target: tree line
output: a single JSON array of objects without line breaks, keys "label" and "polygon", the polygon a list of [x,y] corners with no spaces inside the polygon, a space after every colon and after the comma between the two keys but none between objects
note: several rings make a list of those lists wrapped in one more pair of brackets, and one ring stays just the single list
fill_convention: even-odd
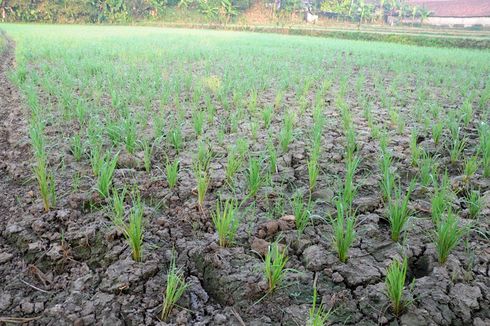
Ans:
[{"label": "tree line", "polygon": [[1,21],[39,22],[55,22],[64,23],[69,22],[92,23],[120,23],[151,19],[161,19],[170,8],[179,8],[183,10],[196,11],[208,19],[226,23],[247,9],[257,1],[264,1],[266,8],[273,16],[280,13],[287,14],[299,13],[307,10],[325,15],[340,20],[348,20],[360,22],[386,21],[387,16],[410,17],[424,19],[430,14],[427,10],[414,6],[410,6],[403,0],[380,0],[376,1],[358,0],[0,0]]}]

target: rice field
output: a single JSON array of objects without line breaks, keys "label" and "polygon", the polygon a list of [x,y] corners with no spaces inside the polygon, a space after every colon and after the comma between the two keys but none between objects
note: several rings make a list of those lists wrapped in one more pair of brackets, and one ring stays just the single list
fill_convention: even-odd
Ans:
[{"label": "rice field", "polygon": [[490,51],[433,48],[384,43],[235,32],[138,27],[22,25],[0,24],[10,41],[0,39],[0,50],[5,58],[15,55],[15,63],[2,72],[1,84],[12,86],[18,94],[2,108],[2,165],[6,176],[1,209],[0,274],[6,281],[0,293],[0,321],[22,321],[36,324],[235,325],[453,325],[490,323],[489,235],[490,193]]}]

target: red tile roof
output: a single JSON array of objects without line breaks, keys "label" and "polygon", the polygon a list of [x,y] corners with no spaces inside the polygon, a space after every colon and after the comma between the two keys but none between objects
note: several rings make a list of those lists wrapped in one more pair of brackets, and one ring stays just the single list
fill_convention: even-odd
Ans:
[{"label": "red tile roof", "polygon": [[490,17],[490,0],[406,0],[411,6],[416,5],[420,7],[424,7],[428,10],[432,12],[431,16],[440,17]]}]

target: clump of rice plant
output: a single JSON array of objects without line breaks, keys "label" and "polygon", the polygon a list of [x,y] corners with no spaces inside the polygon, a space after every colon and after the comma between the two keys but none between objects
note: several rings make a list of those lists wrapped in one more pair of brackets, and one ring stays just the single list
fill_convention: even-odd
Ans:
[{"label": "clump of rice plant", "polygon": [[254,196],[256,195],[260,188],[262,183],[262,179],[260,173],[260,160],[257,158],[251,158],[253,157],[249,158],[249,166],[247,172],[247,177],[248,191],[249,195],[253,197]]},{"label": "clump of rice plant", "polygon": [[290,113],[285,116],[283,125],[279,133],[279,143],[283,152],[287,152],[289,147],[289,145],[293,139],[293,133],[294,117],[292,113]]},{"label": "clump of rice plant", "polygon": [[444,122],[441,120],[439,120],[439,121],[433,124],[432,127],[432,137],[435,144],[436,145],[438,145],[440,141],[444,127]]},{"label": "clump of rice plant", "polygon": [[331,309],[327,310],[324,306],[323,304],[318,305],[317,300],[318,300],[317,295],[318,297],[316,285],[313,290],[313,302],[312,306],[309,310],[309,317],[306,325],[309,326],[325,326],[328,321],[330,317],[331,313]]},{"label": "clump of rice plant", "polygon": [[170,161],[167,157],[167,161],[165,166],[166,176],[167,182],[170,189],[172,189],[176,186],[178,179],[179,166],[179,162],[178,160]]},{"label": "clump of rice plant", "polygon": [[117,164],[118,158],[118,154],[114,155],[111,160],[109,152],[104,157],[100,166],[98,176],[97,187],[97,191],[104,197],[108,197],[110,189],[112,185],[112,181],[114,172]]},{"label": "clump of rice plant", "polygon": [[213,154],[207,144],[201,141],[198,145],[198,149],[196,158],[197,162],[197,168],[204,171],[208,171],[209,165],[210,164],[213,157]]},{"label": "clump of rice plant", "polygon": [[185,281],[184,275],[182,269],[176,267],[175,256],[173,256],[167,274],[167,280],[165,294],[161,316],[162,321],[168,320],[167,319],[175,305],[184,293],[188,286]]},{"label": "clump of rice plant", "polygon": [[468,126],[471,121],[472,121],[473,117],[473,108],[470,99],[466,99],[463,103],[462,107],[461,108],[462,119],[465,126]]},{"label": "clump of rice plant", "polygon": [[449,210],[446,217],[440,219],[436,226],[435,239],[436,251],[438,258],[439,263],[444,264],[447,260],[450,253],[458,244],[461,238],[464,233],[463,229],[459,227],[458,223],[458,219],[454,213],[450,210]]},{"label": "clump of rice plant", "polygon": [[486,123],[482,123],[479,128],[479,140],[480,138],[479,153],[480,151],[482,157],[482,161],[483,173],[485,177],[490,177],[490,126]]},{"label": "clump of rice plant", "polygon": [[146,139],[142,141],[143,155],[143,161],[145,170],[148,174],[151,170],[151,162],[153,147],[154,146],[150,145],[150,141]]},{"label": "clump of rice plant", "polygon": [[120,228],[124,226],[125,208],[125,199],[127,191],[127,189],[123,188],[120,194],[119,191],[115,190],[112,191],[111,205],[112,213],[112,220],[115,226],[120,227]]},{"label": "clump of rice plant", "polygon": [[392,197],[392,193],[395,185],[395,175],[392,171],[392,157],[390,152],[386,150],[382,154],[380,162],[380,167],[382,175],[381,184],[381,188],[384,200],[387,200]]},{"label": "clump of rice plant", "polygon": [[481,210],[482,202],[481,196],[479,191],[475,190],[472,190],[469,195],[467,199],[467,205],[469,213],[470,218],[476,218],[479,214]]},{"label": "clump of rice plant", "polygon": [[170,130],[167,136],[172,147],[178,152],[182,149],[184,141],[183,138],[182,131],[180,125],[176,125],[173,129]]},{"label": "clump of rice plant", "polygon": [[274,108],[271,106],[266,106],[262,111],[262,117],[264,124],[265,129],[269,129],[272,119],[273,111],[274,113]]},{"label": "clump of rice plant", "polygon": [[391,307],[394,314],[398,316],[402,313],[405,308],[407,303],[404,299],[403,291],[404,291],[407,269],[408,263],[405,257],[402,262],[396,259],[392,261],[387,270],[385,282],[385,286],[387,295],[391,303]]},{"label": "clump of rice plant", "polygon": [[232,148],[231,147],[228,151],[226,168],[225,171],[226,179],[229,184],[232,184],[233,178],[237,172],[242,168],[243,162],[242,157],[238,154],[236,150]]},{"label": "clump of rice plant", "polygon": [[273,174],[277,172],[277,152],[272,140],[268,142],[267,147],[267,155],[269,163],[269,170],[271,174]]},{"label": "clump of rice plant", "polygon": [[340,261],[344,263],[348,260],[348,253],[351,246],[354,240],[355,236],[355,216],[350,214],[342,201],[338,200],[336,203],[337,213],[337,218],[331,220],[333,229],[333,243],[338,255]]},{"label": "clump of rice plant", "polygon": [[312,192],[316,185],[318,180],[318,178],[320,171],[317,157],[313,156],[312,156],[308,159],[307,164],[307,168],[309,180],[309,189],[310,193]]},{"label": "clump of rice plant", "polygon": [[298,236],[299,237],[301,236],[306,228],[310,222],[310,211],[311,205],[310,201],[306,202],[301,194],[297,192],[293,196],[291,204],[293,210],[293,214],[295,217],[295,224]]},{"label": "clump of rice plant", "polygon": [[464,160],[465,161],[464,166],[464,178],[467,183],[473,176],[474,176],[477,171],[479,167],[479,160],[478,156],[474,155]]},{"label": "clump of rice plant", "polygon": [[437,169],[437,165],[434,159],[429,154],[424,151],[421,155],[421,158],[419,162],[419,169],[420,181],[422,186],[427,187],[431,185],[434,181],[434,179],[438,172]]},{"label": "clump of rice plant", "polygon": [[460,157],[464,150],[467,142],[465,138],[461,139],[457,136],[453,138],[449,152],[450,152],[450,159],[453,164],[459,161]]},{"label": "clump of rice plant", "polygon": [[131,154],[133,154],[137,146],[137,137],[136,120],[132,118],[128,118],[123,121],[124,137],[125,146],[127,151]]},{"label": "clump of rice plant", "polygon": [[448,198],[450,195],[450,190],[449,179],[446,173],[443,177],[441,183],[436,180],[434,182],[434,191],[433,195],[431,199],[431,216],[434,223],[437,223],[445,212],[449,205],[448,202]]},{"label": "clump of rice plant", "polygon": [[219,242],[219,246],[225,247],[233,245],[234,241],[239,225],[239,220],[237,214],[237,205],[236,201],[232,200],[226,200],[223,204],[223,202],[218,201],[216,207],[216,211],[212,215],[212,220],[218,234]]},{"label": "clump of rice plant", "polygon": [[273,292],[280,284],[282,282],[288,271],[285,267],[288,260],[286,253],[286,247],[281,250],[277,241],[271,244],[265,257],[264,264],[264,271],[265,277],[268,283],[268,292]]},{"label": "clump of rice plant", "polygon": [[38,182],[38,184],[43,204],[44,209],[47,213],[51,207],[52,208],[56,206],[56,191],[55,186],[54,175],[48,171],[47,163],[45,159],[39,157],[34,168],[34,173]]},{"label": "clump of rice plant", "polygon": [[344,182],[343,187],[341,191],[341,195],[343,204],[347,206],[344,208],[352,212],[352,206],[353,200],[357,192],[357,187],[354,183],[354,177],[358,167],[360,163],[360,158],[356,156],[347,160],[346,165],[346,170]]},{"label": "clump of rice plant", "polygon": [[80,161],[84,153],[84,148],[83,143],[79,134],[75,134],[71,139],[71,143],[70,150],[76,162]]},{"label": "clump of rice plant", "polygon": [[400,236],[404,229],[410,217],[410,212],[408,208],[408,205],[411,193],[416,182],[412,181],[405,195],[403,195],[402,190],[400,185],[398,185],[398,188],[394,190],[394,196],[389,199],[388,206],[388,216],[387,218],[390,225],[391,231],[391,239],[396,242],[399,241]]},{"label": "clump of rice plant", "polygon": [[196,136],[200,137],[202,133],[206,115],[206,111],[195,109],[192,113],[192,121],[194,129]]},{"label": "clump of rice plant", "polygon": [[209,177],[207,172],[206,171],[199,168],[196,168],[194,171],[196,179],[197,186],[198,204],[200,209],[203,210],[203,207],[206,193],[208,189],[209,185]]}]

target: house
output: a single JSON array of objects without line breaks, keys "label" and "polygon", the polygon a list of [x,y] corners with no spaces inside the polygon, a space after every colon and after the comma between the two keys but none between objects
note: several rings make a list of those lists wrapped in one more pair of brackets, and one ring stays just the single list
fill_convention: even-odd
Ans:
[{"label": "house", "polygon": [[440,26],[461,26],[468,27],[480,25],[481,26],[490,26],[490,0],[407,0],[407,2],[411,7],[416,6],[419,8],[424,8],[430,12],[430,16],[424,20],[424,24]]}]

